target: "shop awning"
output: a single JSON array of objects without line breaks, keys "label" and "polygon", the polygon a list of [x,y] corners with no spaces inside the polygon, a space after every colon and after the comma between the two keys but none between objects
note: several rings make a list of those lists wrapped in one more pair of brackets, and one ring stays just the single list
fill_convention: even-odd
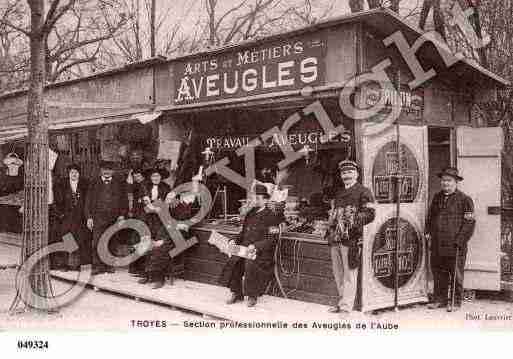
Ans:
[{"label": "shop awning", "polygon": [[[142,124],[146,124],[155,120],[161,115],[161,111],[150,111],[145,110],[119,112],[99,117],[97,116],[84,116],[62,119],[52,120],[49,126],[49,131],[58,131],[83,128],[106,125],[115,123],[132,122],[138,121]],[[0,144],[22,140],[27,136],[28,132],[26,125],[21,125],[17,126],[0,127]]]}]

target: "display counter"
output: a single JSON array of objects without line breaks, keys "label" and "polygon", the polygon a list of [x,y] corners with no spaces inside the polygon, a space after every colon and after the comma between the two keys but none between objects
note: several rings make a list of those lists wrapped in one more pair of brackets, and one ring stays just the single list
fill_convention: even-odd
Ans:
[{"label": "display counter", "polygon": [[[283,287],[284,291],[289,298],[325,304],[335,304],[337,296],[336,285],[332,274],[330,254],[327,242],[323,240],[319,236],[310,234],[284,232],[277,243],[276,256],[276,274]],[[193,227],[192,231],[194,236],[198,239],[199,243],[184,253],[185,279],[212,284],[216,284],[228,257],[208,242],[209,235],[214,230],[229,237],[235,237],[240,231],[240,227],[222,224],[211,224],[203,223]],[[270,283],[267,293],[273,295],[282,296],[277,279]]]}]

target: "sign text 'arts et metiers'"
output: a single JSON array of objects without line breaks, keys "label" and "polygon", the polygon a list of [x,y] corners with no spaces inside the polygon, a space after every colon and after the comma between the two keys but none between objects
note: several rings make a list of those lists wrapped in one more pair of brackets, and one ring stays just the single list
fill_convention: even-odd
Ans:
[{"label": "sign text 'arts et metiers'", "polygon": [[179,104],[184,104],[248,96],[279,91],[301,89],[306,86],[312,86],[322,84],[324,80],[324,55],[325,43],[317,37],[302,37],[294,40],[277,42],[272,45],[266,45],[235,51],[230,51],[175,64],[173,71],[175,79],[175,90],[174,103]]}]

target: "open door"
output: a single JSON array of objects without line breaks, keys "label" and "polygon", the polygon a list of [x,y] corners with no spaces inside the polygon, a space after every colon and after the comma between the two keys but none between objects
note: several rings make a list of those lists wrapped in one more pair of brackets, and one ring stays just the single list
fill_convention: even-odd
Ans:
[{"label": "open door", "polygon": [[458,127],[456,131],[457,163],[458,168],[464,180],[460,185],[460,189],[474,200],[476,226],[474,234],[469,243],[464,281],[464,287],[470,289],[493,290],[500,290],[500,249],[501,227],[500,215],[501,195],[501,154],[503,143],[503,136],[502,129],[498,127],[482,128]]},{"label": "open door", "polygon": [[428,162],[428,135],[426,126],[414,126],[400,125],[401,163],[398,163],[397,135],[395,125],[376,136],[362,136],[363,184],[371,189],[376,199],[376,219],[364,229],[364,236],[362,270],[362,311],[369,311],[393,306],[395,297],[395,242],[397,237],[396,230],[396,208],[394,175],[397,171],[397,166],[401,166],[403,178],[400,212],[400,233],[398,257],[398,269],[399,281],[398,304],[402,305],[427,301],[427,283],[426,274],[427,260],[426,245],[423,234],[426,215]]}]

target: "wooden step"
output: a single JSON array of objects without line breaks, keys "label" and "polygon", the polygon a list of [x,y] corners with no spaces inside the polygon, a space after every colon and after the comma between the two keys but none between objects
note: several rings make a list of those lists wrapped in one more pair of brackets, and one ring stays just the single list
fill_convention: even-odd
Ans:
[{"label": "wooden step", "polygon": [[[328,306],[265,295],[259,298],[256,306],[252,308],[247,307],[246,302],[226,306],[225,302],[229,295],[228,288],[185,280],[176,279],[173,285],[167,285],[157,290],[153,290],[150,285],[142,285],[137,283],[137,278],[130,275],[125,271],[117,271],[112,274],[103,274],[94,276],[88,285],[100,291],[105,291],[119,294],[136,299],[182,309],[198,313],[205,316],[226,320],[243,322],[254,321],[291,321],[336,320],[337,316],[327,313]],[[73,282],[77,280],[78,272],[66,272],[52,271],[52,278]]]}]

